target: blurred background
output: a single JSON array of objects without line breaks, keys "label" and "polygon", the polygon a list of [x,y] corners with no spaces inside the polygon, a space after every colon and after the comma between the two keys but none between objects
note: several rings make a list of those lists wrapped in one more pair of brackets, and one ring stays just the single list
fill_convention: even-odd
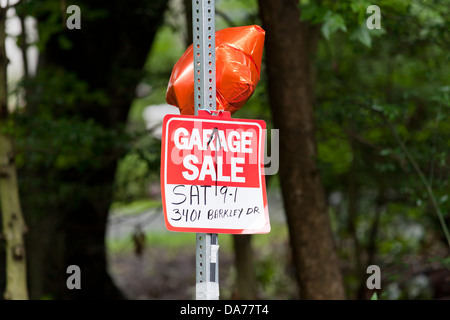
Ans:
[{"label": "blurred background", "polygon": [[[253,96],[233,117],[266,120],[268,128],[280,129],[280,169],[277,175],[266,176],[271,228],[270,234],[246,236],[219,235],[220,299],[371,299],[376,292],[378,299],[450,299],[449,175],[450,167],[450,0],[343,1],[271,0],[216,0],[216,29],[257,24],[267,32],[260,81]],[[27,230],[25,237],[27,290],[30,299],[193,299],[195,295],[195,234],[168,232],[164,226],[160,189],[161,122],[164,114],[179,114],[178,108],[166,104],[165,95],[172,68],[192,41],[191,0],[77,0],[1,1],[1,6],[12,5],[0,19],[6,23],[6,37],[0,34],[8,59],[8,117],[0,118],[0,133],[12,139],[20,202]],[[82,290],[69,290],[66,285],[68,265],[80,266]],[[0,292],[4,292],[7,282],[6,237],[0,241]],[[380,266],[381,288],[367,287],[368,265]],[[65,10],[72,4],[80,7],[80,28],[68,29],[68,20],[76,18]],[[376,11],[366,12],[371,4],[380,8],[379,28],[375,25]]]}]

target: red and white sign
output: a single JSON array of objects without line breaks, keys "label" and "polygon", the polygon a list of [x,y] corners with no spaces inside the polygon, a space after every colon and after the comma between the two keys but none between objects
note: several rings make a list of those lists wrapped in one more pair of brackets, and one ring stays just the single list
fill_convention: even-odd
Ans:
[{"label": "red and white sign", "polygon": [[161,185],[165,224],[169,231],[244,234],[253,233],[269,233],[270,227],[264,172],[264,144],[265,122],[260,120],[233,119],[228,112],[222,112],[215,116],[211,116],[205,111],[199,111],[199,116],[166,115],[163,122],[161,161]]}]

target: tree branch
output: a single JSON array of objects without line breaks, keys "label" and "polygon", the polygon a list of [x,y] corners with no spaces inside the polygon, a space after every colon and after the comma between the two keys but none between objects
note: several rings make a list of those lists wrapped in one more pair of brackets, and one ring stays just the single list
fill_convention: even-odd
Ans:
[{"label": "tree branch", "polygon": [[236,23],[234,23],[232,19],[222,11],[217,9],[215,9],[215,11],[216,15],[220,17],[231,27],[236,27]]},{"label": "tree branch", "polygon": [[[370,148],[376,151],[381,152],[384,148],[369,141],[363,137],[359,135],[354,131],[350,130],[346,130],[347,135],[352,139],[357,142]],[[394,153],[390,153],[389,156],[391,158],[399,163],[402,169],[402,170],[406,172],[406,164],[405,160]]]},{"label": "tree branch", "polygon": [[[27,230],[21,209],[18,186],[17,171],[14,162],[14,156],[13,145],[11,137],[0,131],[0,201],[2,216],[3,233],[6,241],[6,285],[4,295],[5,299],[23,300],[28,298],[25,251],[23,235]],[[7,2],[6,8],[0,8],[0,129],[7,120],[8,114],[7,100],[8,102],[7,77],[7,70],[8,60],[5,47],[6,33],[6,12],[9,6]]]},{"label": "tree branch", "polygon": [[384,114],[377,110],[371,109],[374,112],[379,115],[384,122],[390,130],[393,136],[411,164],[419,177],[430,199],[433,208],[438,218],[449,246],[450,246],[450,234],[441,211],[435,197],[431,186],[417,162],[414,158],[405,144],[398,134],[396,129],[386,118]]},{"label": "tree branch", "polygon": [[7,72],[8,58],[6,54],[6,47],[5,43],[6,37],[6,13],[8,9],[8,2],[6,7],[0,7],[0,121],[4,121],[8,118],[7,93]]}]

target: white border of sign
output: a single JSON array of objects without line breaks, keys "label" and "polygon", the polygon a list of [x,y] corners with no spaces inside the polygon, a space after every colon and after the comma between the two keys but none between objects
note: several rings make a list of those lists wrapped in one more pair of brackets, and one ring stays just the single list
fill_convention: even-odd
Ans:
[{"label": "white border of sign", "polygon": [[[262,160],[264,152],[264,136],[265,122],[261,120],[254,120],[214,117],[217,119],[212,119],[208,117],[197,116],[169,115],[164,116],[163,127],[161,162],[161,187],[164,215],[166,228],[171,231],[185,232],[210,233],[235,234],[261,234],[270,232],[270,224],[264,175],[264,165]],[[255,226],[246,229],[229,227],[225,228],[221,227],[178,227],[171,224],[167,216],[167,209],[165,193],[167,182],[167,160],[169,156],[168,144],[169,140],[169,124],[173,121],[179,121],[202,122],[232,124],[239,124],[256,127],[257,126],[259,130],[259,139],[258,144],[259,148],[258,161],[258,170],[260,186],[261,187],[257,188],[261,190],[264,210],[264,222],[260,225]]]}]

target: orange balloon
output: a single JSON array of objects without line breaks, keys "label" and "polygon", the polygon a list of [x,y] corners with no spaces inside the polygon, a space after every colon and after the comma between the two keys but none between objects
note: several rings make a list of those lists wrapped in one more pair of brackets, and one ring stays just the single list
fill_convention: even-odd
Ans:
[{"label": "orange balloon", "polygon": [[[228,28],[216,32],[215,36],[216,44],[215,52],[216,56],[216,96],[217,110],[223,110],[233,113],[240,109],[248,100],[253,93],[260,79],[260,72],[265,34],[265,31],[260,27],[256,25]],[[166,99],[167,103],[178,107],[182,115],[191,115],[195,114],[194,105],[194,80],[193,49],[192,44],[177,62],[173,68],[166,94]]]}]

